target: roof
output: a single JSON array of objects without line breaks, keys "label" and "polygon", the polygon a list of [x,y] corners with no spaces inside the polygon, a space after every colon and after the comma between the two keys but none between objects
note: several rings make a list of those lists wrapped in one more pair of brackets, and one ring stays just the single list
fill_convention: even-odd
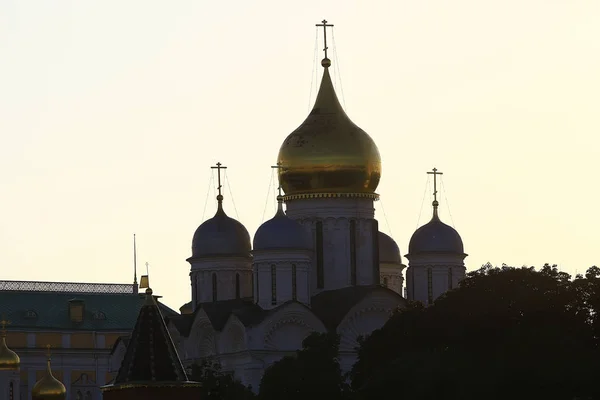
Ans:
[{"label": "roof", "polygon": [[434,207],[434,213],[431,221],[417,229],[412,236],[409,243],[409,255],[432,253],[449,253],[453,254],[464,255],[464,249],[462,240],[458,232],[450,226],[443,223],[439,218],[437,212],[437,208]]},{"label": "roof", "polygon": [[[68,293],[25,291],[0,291],[0,314],[12,321],[11,330],[63,330],[118,331],[131,331],[135,324],[137,316],[144,302],[144,295],[116,293]],[[69,301],[74,299],[83,301],[84,307],[84,317],[82,322],[78,323],[72,322],[69,317]],[[176,312],[164,305],[160,304],[161,311],[166,315],[176,315]]]},{"label": "roof", "polygon": [[136,321],[135,327],[131,335],[123,361],[114,382],[115,386],[131,382],[187,382],[188,378],[177,354],[175,347],[169,334],[159,307],[152,295],[151,289],[147,289],[147,294]]},{"label": "roof", "polygon": [[355,286],[347,287],[335,290],[324,291],[312,297],[311,304],[311,311],[321,320],[328,330],[334,331],[351,309],[369,294],[378,291],[386,292],[398,297],[399,301],[405,302],[406,301],[402,296],[391,290],[378,285],[373,285],[369,286]]}]

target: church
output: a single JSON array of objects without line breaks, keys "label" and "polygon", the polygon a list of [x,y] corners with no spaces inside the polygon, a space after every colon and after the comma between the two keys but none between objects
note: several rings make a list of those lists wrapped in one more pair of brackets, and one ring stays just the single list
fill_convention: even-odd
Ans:
[{"label": "church", "polygon": [[[319,91],[313,107],[306,119],[291,134],[283,135],[276,166],[279,180],[278,208],[274,216],[260,226],[252,238],[242,223],[228,216],[224,206],[220,174],[224,166],[217,163],[218,190],[216,214],[198,227],[192,237],[190,264],[190,299],[177,313],[155,300],[139,294],[136,279],[133,285],[29,282],[27,288],[20,282],[0,281],[0,311],[13,321],[8,337],[10,343],[26,362],[16,367],[15,354],[0,346],[0,382],[11,383],[4,391],[0,387],[0,400],[31,399],[35,383],[50,373],[50,365],[40,350],[50,343],[57,358],[54,374],[64,387],[67,398],[100,400],[100,386],[108,396],[130,378],[119,378],[124,364],[132,363],[131,348],[137,343],[132,332],[145,315],[160,315],[164,320],[166,349],[175,349],[167,357],[184,368],[208,358],[218,361],[223,368],[257,393],[263,373],[270,365],[301,348],[303,339],[313,332],[335,332],[340,335],[340,364],[347,372],[355,362],[358,339],[383,326],[393,311],[414,300],[430,305],[442,294],[456,287],[465,274],[463,241],[457,231],[441,221],[438,214],[437,177],[441,172],[432,170],[434,185],[431,221],[414,231],[408,246],[406,269],[398,244],[389,236],[379,231],[374,204],[379,198],[377,188],[382,176],[381,158],[376,144],[368,134],[351,121],[339,102],[332,82],[325,34],[325,56],[321,63],[323,70]],[[186,383],[185,370],[169,371]],[[153,319],[150,325],[163,326]]]},{"label": "church", "polygon": [[[300,126],[284,139],[277,157],[277,166],[280,190],[276,215],[259,227],[252,240],[243,224],[227,215],[221,191],[220,173],[223,166],[218,162],[218,208],[216,214],[198,227],[193,236],[190,263],[191,301],[181,307],[181,315],[167,317],[169,331],[183,364],[191,364],[210,357],[217,359],[225,371],[232,371],[241,382],[257,391],[265,368],[300,348],[304,338],[312,332],[337,332],[340,336],[340,362],[343,370],[349,370],[356,361],[357,339],[383,326],[394,310],[405,305],[403,271],[405,267],[397,243],[379,230],[373,203],[380,197],[376,192],[382,169],[379,151],[371,137],[351,121],[338,100],[330,74],[331,61],[328,57],[325,32],[325,57],[322,61],[323,73],[319,91],[311,112]],[[463,242],[456,230],[440,221],[435,180],[440,173],[434,168],[434,195],[432,219],[414,233],[409,243],[406,294],[408,299],[430,304],[442,293],[457,286],[465,274]],[[125,354],[125,346],[121,346],[120,354]]]}]

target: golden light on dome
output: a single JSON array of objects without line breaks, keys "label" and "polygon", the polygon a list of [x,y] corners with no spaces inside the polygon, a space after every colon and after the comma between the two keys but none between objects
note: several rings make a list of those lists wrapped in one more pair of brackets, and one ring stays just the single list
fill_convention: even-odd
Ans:
[{"label": "golden light on dome", "polygon": [[20,357],[13,351],[8,348],[6,341],[6,326],[11,322],[3,318],[0,322],[1,327],[0,332],[0,370],[18,370],[20,367]]},{"label": "golden light on dome", "polygon": [[374,193],[379,183],[381,175],[381,159],[378,149],[371,137],[349,119],[339,102],[332,83],[328,68],[329,63],[322,63],[325,69],[319,92],[314,107],[304,122],[286,138],[280,149],[278,158],[280,183],[286,195],[324,193],[354,193],[359,194]]},{"label": "golden light on dome", "polygon": [[286,138],[279,151],[278,160],[280,185],[285,192],[287,199],[316,195],[329,196],[343,194],[349,196],[353,195],[377,198],[375,191],[381,178],[381,159],[376,145],[369,135],[351,121],[340,104],[334,89],[329,72],[331,61],[327,56],[327,38],[326,29],[333,26],[324,20],[316,27],[323,27],[325,57],[321,63],[324,69],[321,85],[313,108],[306,120]]},{"label": "golden light on dome", "polygon": [[61,382],[52,375],[50,353],[50,345],[47,346],[48,351],[47,356],[48,354],[46,373],[34,386],[32,390],[32,400],[62,400],[66,399],[66,388]]}]

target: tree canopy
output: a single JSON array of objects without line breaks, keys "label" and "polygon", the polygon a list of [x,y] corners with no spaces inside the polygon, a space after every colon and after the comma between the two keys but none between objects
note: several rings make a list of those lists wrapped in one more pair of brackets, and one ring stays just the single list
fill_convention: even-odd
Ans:
[{"label": "tree canopy", "polygon": [[397,399],[478,399],[533,398],[556,399],[595,398],[599,392],[594,380],[600,361],[598,349],[600,329],[598,313],[600,306],[600,269],[592,266],[584,276],[578,276],[573,280],[554,266],[545,265],[539,272],[532,268],[494,267],[488,265],[468,274],[458,288],[443,295],[431,306],[426,308],[419,304],[410,304],[406,309],[400,310],[380,329],[361,342],[358,360],[351,373],[352,387],[360,398]]}]

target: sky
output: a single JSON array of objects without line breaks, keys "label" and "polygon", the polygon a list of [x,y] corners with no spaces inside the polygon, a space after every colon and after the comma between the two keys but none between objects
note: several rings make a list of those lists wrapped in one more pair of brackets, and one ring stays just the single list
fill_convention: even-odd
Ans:
[{"label": "sky", "polygon": [[426,172],[436,167],[444,173],[440,193],[440,217],[459,231],[465,244],[467,270],[478,269],[483,263],[539,266],[549,262],[574,275],[598,263],[597,165],[600,154],[600,3],[596,0],[506,0],[499,2],[474,0],[370,1],[343,0],[288,2],[271,0],[209,2],[201,0],[145,1],[29,1],[3,0],[0,11],[0,279],[131,283],[132,279],[132,235],[137,234],[138,270],[148,261],[152,288],[175,310],[190,299],[189,263],[192,236],[197,226],[217,211],[211,166],[220,161],[226,166],[224,210],[246,226],[251,236],[275,211],[274,165],[281,142],[306,118],[321,76],[322,41],[315,25],[324,19],[335,25],[328,39],[336,90],[350,118],[373,138],[379,147],[383,168],[376,211],[381,230],[392,235],[405,255],[412,232],[431,217],[431,183]]}]

